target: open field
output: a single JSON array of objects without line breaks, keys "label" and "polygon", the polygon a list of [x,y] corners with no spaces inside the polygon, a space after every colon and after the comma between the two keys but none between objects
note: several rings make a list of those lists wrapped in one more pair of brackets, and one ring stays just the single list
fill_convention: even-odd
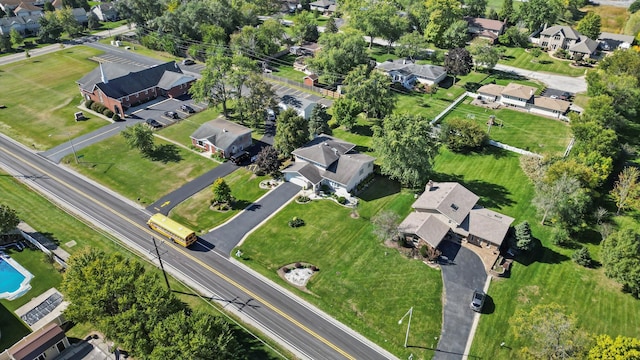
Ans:
[{"label": "open field", "polygon": [[551,58],[548,54],[543,52],[537,59],[523,48],[506,48],[505,46],[506,51],[503,57],[499,62],[501,64],[507,65],[529,70],[536,71],[554,73],[570,76],[580,76],[585,74],[586,68],[575,68],[570,66],[571,61],[567,60],[559,60]]},{"label": "open field", "polygon": [[[515,225],[523,220],[529,220],[534,236],[542,242],[543,249],[539,249],[537,261],[529,264],[515,261],[510,278],[493,280],[489,292],[490,299],[495,305],[495,311],[482,315],[470,355],[485,359],[511,359],[518,356],[520,348],[527,345],[523,340],[517,340],[514,333],[508,325],[509,319],[518,308],[528,309],[537,304],[555,302],[566,307],[568,312],[576,313],[578,325],[593,334],[607,333],[613,336],[619,334],[637,337],[640,320],[640,301],[622,293],[618,285],[605,277],[602,268],[588,269],[579,266],[572,262],[570,257],[574,250],[561,248],[549,244],[550,228],[540,226],[535,209],[531,204],[534,193],[533,187],[519,168],[517,155],[496,149],[485,154],[457,155],[445,150],[436,159],[435,169],[439,174],[435,180],[459,179],[471,190],[481,196],[479,203],[516,218]],[[584,243],[597,261],[599,252],[599,243]],[[503,340],[512,350],[499,347]]]},{"label": "open field", "polygon": [[[432,358],[432,351],[420,347],[431,347],[433,337],[440,334],[442,307],[441,301],[442,283],[440,272],[430,268],[419,261],[409,260],[395,250],[387,248],[372,234],[371,217],[383,210],[391,210],[404,217],[411,211],[410,205],[414,201],[412,192],[401,191],[396,183],[379,176],[368,190],[362,193],[358,212],[360,217],[355,219],[350,216],[352,210],[342,207],[330,200],[317,200],[305,205],[291,203],[247,239],[241,247],[248,265],[276,282],[285,286],[399,357],[406,358],[412,352],[419,358]],[[277,268],[300,261],[307,262],[320,268],[307,286],[309,292],[301,291],[289,285],[276,274]],[[403,348],[406,327],[398,325],[398,320],[414,305],[409,343],[417,346],[410,349]],[[304,219],[306,225],[299,228],[290,228],[286,222],[294,216]]]},{"label": "open field", "polygon": [[464,119],[473,120],[485,128],[490,115],[496,116],[496,123],[503,126],[492,126],[490,132],[490,139],[540,154],[562,155],[571,137],[570,127],[567,123],[523,112],[508,109],[492,110],[470,105],[469,98],[457,106],[444,118],[443,122],[455,117]]},{"label": "open field", "polygon": [[70,160],[69,165],[82,174],[91,178],[130,199],[134,200],[138,199],[141,204],[149,204],[166,194],[178,188],[183,184],[201,175],[219,164],[191,151],[156,138],[155,142],[157,148],[152,159],[143,157],[137,149],[130,149],[121,136],[115,136],[103,141],[82,149],[83,158],[79,165]]},{"label": "open field", "polygon": [[8,107],[0,110],[0,131],[20,142],[39,150],[44,150],[68,141],[69,137],[73,138],[92,131],[106,124],[105,120],[87,113],[89,120],[76,122],[73,116],[82,99],[75,82],[97,66],[89,57],[101,54],[98,50],[82,46],[77,46],[38,57],[10,64],[0,67],[0,88],[7,90],[0,93],[0,103]]},{"label": "open field", "polygon": [[211,187],[207,187],[194,195],[171,210],[170,217],[179,222],[199,231],[205,231],[221,224],[237,214],[267,192],[266,190],[259,187],[259,182],[267,178],[266,176],[257,176],[250,171],[243,168],[241,168],[223,178],[231,189],[232,195],[236,200],[233,205],[231,210],[224,212],[215,211],[210,209],[212,194]]},{"label": "open field", "polygon": [[602,5],[593,6],[595,5],[589,5],[579,10],[586,12],[593,12],[601,16],[601,32],[619,33],[623,33],[624,28],[626,23],[629,18],[629,13],[627,8]]}]

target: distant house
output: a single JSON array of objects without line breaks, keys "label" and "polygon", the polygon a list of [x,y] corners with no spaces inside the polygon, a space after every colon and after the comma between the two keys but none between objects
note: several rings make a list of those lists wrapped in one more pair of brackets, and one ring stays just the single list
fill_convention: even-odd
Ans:
[{"label": "distant house", "polygon": [[479,197],[458,183],[452,182],[437,183],[430,180],[424,191],[411,207],[415,210],[399,226],[399,231],[406,236],[411,237],[415,236],[427,242],[431,247],[436,248],[448,237],[456,236],[478,246],[484,245],[500,248],[514,219],[510,217],[482,207],[477,204]]},{"label": "distant house", "polygon": [[82,8],[74,8],[71,10],[73,16],[77,22],[85,26],[88,22],[88,15],[87,11]]},{"label": "distant house", "polygon": [[574,57],[589,57],[595,54],[599,43],[581,34],[577,31],[569,26],[563,26],[557,25],[544,29],[540,34],[539,45],[544,49],[554,51],[561,49],[567,50]]},{"label": "distant house", "polygon": [[617,49],[629,49],[635,40],[634,36],[628,35],[617,34],[602,32],[597,40],[599,43],[601,49],[605,51],[613,51]]},{"label": "distant house", "polygon": [[317,1],[312,2],[309,4],[311,10],[319,11],[325,15],[329,15],[335,13],[336,9],[336,1],[334,0],[319,0]]},{"label": "distant house", "polygon": [[560,119],[564,119],[570,107],[571,103],[563,100],[548,97],[534,96],[536,89],[533,87],[514,83],[510,83],[506,86],[492,84],[488,84],[481,87],[477,90],[478,98],[486,101],[499,103],[503,105],[550,117]]},{"label": "distant house", "polygon": [[102,3],[97,5],[96,5],[91,8],[91,12],[96,15],[99,20],[104,22],[109,21],[118,21],[118,14],[116,9],[113,3]]},{"label": "distant house", "polygon": [[292,152],[295,158],[295,163],[282,171],[285,176],[285,180],[315,191],[319,191],[322,185],[327,185],[339,194],[346,194],[353,190],[358,184],[373,172],[374,157],[354,151],[355,145],[325,134],[321,134],[308,143]]},{"label": "distant house", "polygon": [[[55,323],[51,323],[41,329],[30,334],[25,337],[6,351],[7,359],[14,360],[29,360],[52,359],[59,355],[64,350],[70,346],[69,341],[61,327]],[[3,352],[0,356],[4,355]]]},{"label": "distant house", "polygon": [[297,56],[313,56],[321,50],[321,46],[315,42],[304,42],[303,44],[289,47],[289,51],[290,53]]},{"label": "distant house", "polygon": [[227,158],[239,152],[248,148],[252,145],[251,129],[236,123],[224,119],[221,117],[203,124],[190,136],[192,145],[206,152],[214,154],[219,154],[225,158]]},{"label": "distant house", "polygon": [[192,76],[183,74],[181,70],[175,62],[171,61],[148,68],[143,68],[127,64],[109,63],[102,64],[81,79],[77,81],[81,93],[84,99],[91,100],[101,103],[121,117],[129,107],[147,102],[160,96],[173,97],[179,97],[187,93],[191,85],[196,79]]},{"label": "distant house", "polygon": [[419,65],[407,59],[400,59],[398,60],[390,60],[377,64],[375,68],[389,75],[394,83],[401,83],[406,89],[412,89],[416,82],[428,85],[439,84],[447,75],[446,69],[442,66],[430,65]]},{"label": "distant house", "polygon": [[489,40],[493,43],[497,40],[499,36],[503,34],[506,24],[506,23],[502,21],[483,18],[466,17],[464,18],[468,24],[468,32],[476,37],[481,37]]},{"label": "distant house", "polygon": [[304,77],[303,80],[304,85],[309,86],[316,86],[319,78],[317,74],[311,74]]},{"label": "distant house", "polygon": [[33,5],[33,3],[27,2],[21,2],[13,11],[15,16],[23,16],[38,15],[42,15],[43,13],[43,9],[37,6]]},{"label": "distant house", "polygon": [[285,95],[280,98],[280,102],[278,103],[278,107],[283,110],[294,109],[298,115],[308,120],[313,110],[317,103],[308,99],[304,97],[297,97],[290,95]]}]

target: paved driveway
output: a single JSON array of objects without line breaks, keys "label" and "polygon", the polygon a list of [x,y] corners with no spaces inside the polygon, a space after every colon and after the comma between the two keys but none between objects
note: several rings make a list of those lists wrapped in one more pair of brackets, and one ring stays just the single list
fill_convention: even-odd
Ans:
[{"label": "paved driveway", "polygon": [[462,359],[467,341],[470,334],[475,313],[470,309],[469,305],[474,289],[483,289],[487,276],[481,259],[470,250],[462,247],[458,244],[445,240],[440,247],[443,253],[451,263],[441,265],[445,294],[443,324],[439,342],[433,359],[442,360]]},{"label": "paved driveway", "polygon": [[[216,251],[225,256],[229,256],[231,251],[242,239],[247,233],[277,211],[283,205],[293,198],[300,190],[300,186],[287,182],[270,191],[265,197],[251,205],[228,223],[202,236],[198,243],[192,246],[191,250],[205,250],[212,247]],[[200,243],[204,241],[204,246]]]},{"label": "paved driveway", "polygon": [[587,84],[584,76],[576,77],[565,76],[542,72],[538,72],[514,67],[500,64],[495,65],[496,70],[515,73],[528,78],[538,80],[542,82],[549,87],[552,88],[572,93],[587,92]]}]

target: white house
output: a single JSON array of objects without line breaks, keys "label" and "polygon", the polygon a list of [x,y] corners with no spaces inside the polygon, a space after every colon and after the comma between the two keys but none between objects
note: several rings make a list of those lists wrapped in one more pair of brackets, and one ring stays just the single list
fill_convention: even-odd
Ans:
[{"label": "white house", "polygon": [[294,109],[298,115],[302,117],[307,121],[310,117],[315,106],[316,106],[316,102],[309,100],[305,98],[297,97],[290,95],[285,95],[280,98],[280,102],[278,103],[278,107],[283,110]]},{"label": "white house", "polygon": [[373,172],[373,163],[376,158],[354,151],[355,145],[322,133],[311,141],[292,152],[296,162],[282,171],[286,180],[308,189],[312,189],[317,192],[322,185],[327,185],[337,193],[349,193],[363,180]]},{"label": "white house", "polygon": [[446,69],[442,66],[430,65],[419,65],[408,59],[400,59],[398,60],[390,60],[377,64],[375,68],[389,75],[394,83],[401,83],[406,89],[412,89],[416,82],[428,85],[439,84],[447,75]]},{"label": "white house", "polygon": [[563,119],[570,107],[571,103],[567,101],[548,97],[536,96],[534,95],[536,88],[514,83],[510,83],[506,86],[492,84],[488,84],[481,87],[477,90],[478,98],[486,101],[499,103],[503,105],[513,107],[533,113],[559,119]]},{"label": "white house", "polygon": [[96,5],[91,8],[91,12],[96,15],[99,20],[104,22],[107,21],[116,21],[118,18],[118,14],[113,3],[103,3]]}]

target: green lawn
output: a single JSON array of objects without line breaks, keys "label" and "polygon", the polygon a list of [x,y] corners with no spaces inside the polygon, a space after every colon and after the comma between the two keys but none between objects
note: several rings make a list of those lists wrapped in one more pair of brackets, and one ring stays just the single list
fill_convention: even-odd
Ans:
[{"label": "green lawn", "polygon": [[80,164],[76,164],[67,156],[64,161],[81,173],[130,199],[135,200],[139,198],[142,205],[149,204],[168,193],[217,166],[216,162],[205,158],[194,152],[156,138],[155,143],[158,148],[153,159],[143,157],[138,150],[130,149],[121,136],[115,136],[83,149],[79,152],[84,156]]},{"label": "green lawn", "polygon": [[[152,50],[140,44],[125,41],[121,41],[120,49],[136,53],[145,56],[166,62],[173,61],[179,62],[182,58],[173,55],[167,52],[160,51],[156,50]],[[111,37],[107,37],[98,41],[106,45],[110,45],[111,41],[114,40],[115,36]],[[125,49],[126,46],[130,46],[128,50]]]},{"label": "green lawn", "polygon": [[223,223],[238,213],[267,192],[266,190],[259,187],[259,182],[267,178],[266,176],[257,176],[250,171],[243,168],[240,168],[224,178],[225,182],[229,185],[232,191],[232,195],[236,199],[231,210],[224,212],[211,210],[209,206],[211,202],[212,196],[211,188],[207,187],[194,195],[171,210],[170,217],[179,222],[199,231],[206,231]]},{"label": "green lawn", "polygon": [[188,147],[191,146],[191,142],[190,135],[195,131],[203,124],[218,117],[221,113],[221,106],[207,109],[192,115],[168,127],[161,129],[158,134]]},{"label": "green lawn", "polygon": [[575,68],[570,66],[571,61],[565,60],[558,60],[551,58],[548,54],[544,52],[537,58],[533,57],[530,53],[526,52],[524,48],[505,48],[506,50],[504,57],[498,62],[501,64],[507,65],[529,70],[561,74],[561,75],[576,76],[581,76],[585,74],[586,68]]},{"label": "green lawn", "polygon": [[[581,268],[569,259],[574,250],[556,247],[549,242],[550,230],[548,226],[541,227],[535,209],[531,204],[534,193],[533,187],[519,168],[518,158],[515,154],[491,148],[487,154],[457,155],[445,150],[436,158],[435,169],[439,174],[435,180],[458,180],[481,197],[480,204],[499,211],[516,218],[514,224],[528,219],[535,237],[541,240],[543,248],[538,251],[539,259],[529,265],[519,262],[514,263],[510,279],[493,280],[488,293],[495,308],[488,314],[482,315],[470,355],[485,359],[509,359],[518,357],[520,348],[527,345],[526,340],[517,340],[508,324],[515,310],[521,308],[528,309],[537,304],[555,302],[564,306],[578,317],[578,325],[593,334],[607,333],[613,336],[618,334],[637,337],[640,320],[640,301],[621,292],[619,286],[604,276],[602,268],[592,269]],[[594,258],[598,258],[600,244],[586,242],[587,246]],[[498,346],[503,340],[512,350]]]},{"label": "green lawn", "polygon": [[431,120],[440,113],[456,99],[465,92],[465,89],[456,85],[448,88],[439,88],[435,94],[423,94],[415,92],[405,95],[396,95],[397,100],[395,112],[400,113],[418,114],[426,117]]},{"label": "green lawn", "polygon": [[98,65],[87,58],[100,54],[100,51],[85,46],[78,46],[53,53],[6,65],[0,67],[0,88],[7,90],[0,92],[0,103],[8,107],[0,110],[0,132],[5,134],[26,145],[40,150],[44,150],[67,141],[69,137],[73,138],[92,131],[107,124],[104,120],[87,113],[89,120],[76,123],[72,114],[78,110],[76,106],[82,101],[76,82]]},{"label": "green lawn", "polygon": [[[360,217],[355,219],[350,216],[350,210],[328,200],[319,200],[303,205],[291,203],[264,225],[255,231],[241,247],[247,264],[264,275],[288,288],[344,323],[401,358],[405,358],[413,352],[418,358],[432,358],[433,352],[425,348],[431,347],[434,336],[439,336],[441,326],[442,306],[441,300],[442,284],[440,272],[430,268],[419,261],[409,260],[395,250],[384,247],[378,239],[373,236],[370,218],[382,210],[393,210],[403,217],[411,211],[410,205],[414,202],[413,193],[402,191],[396,183],[380,177],[361,196],[362,200],[358,209]],[[307,286],[309,293],[301,291],[288,285],[276,273],[278,267],[302,261],[318,266],[319,270]],[[398,321],[414,305],[409,343],[418,346],[407,350],[403,346],[406,327],[398,325]],[[286,222],[294,216],[301,217],[306,223],[305,227],[290,228]]]},{"label": "green lawn", "polygon": [[504,126],[493,126],[490,131],[490,139],[536,153],[544,154],[559,155],[563,153],[570,140],[571,134],[569,125],[564,122],[509,109],[491,110],[472,105],[467,100],[457,106],[444,118],[443,122],[455,117],[466,119],[472,119],[486,129],[489,115],[496,115],[496,123]]}]

